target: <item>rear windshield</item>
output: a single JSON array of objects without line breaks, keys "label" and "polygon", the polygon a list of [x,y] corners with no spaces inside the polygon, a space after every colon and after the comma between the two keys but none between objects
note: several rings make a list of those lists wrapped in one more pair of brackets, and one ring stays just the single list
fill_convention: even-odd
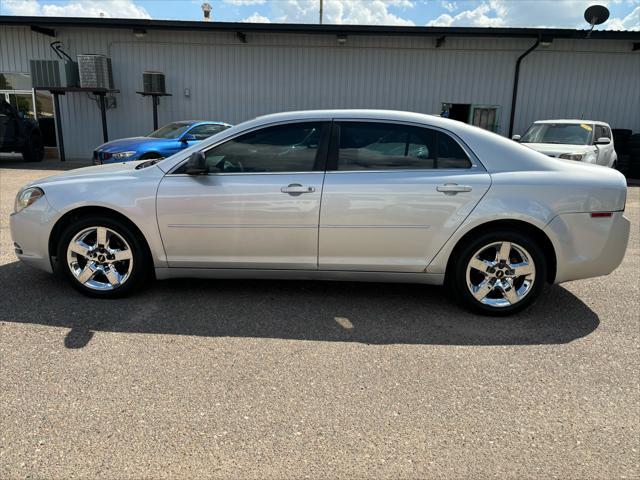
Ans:
[{"label": "rear windshield", "polygon": [[543,143],[560,144],[587,145],[591,143],[593,128],[591,124],[578,124],[560,123],[556,124],[550,123],[538,123],[531,126],[523,136],[520,141],[524,143]]}]

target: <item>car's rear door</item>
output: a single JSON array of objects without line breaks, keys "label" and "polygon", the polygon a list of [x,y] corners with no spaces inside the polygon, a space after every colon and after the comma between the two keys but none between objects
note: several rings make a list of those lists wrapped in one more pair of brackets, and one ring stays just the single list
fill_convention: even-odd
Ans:
[{"label": "car's rear door", "polygon": [[183,166],[166,175],[160,184],[157,196],[157,215],[163,242],[170,267],[278,269],[317,269],[318,235],[319,214],[326,156],[326,146],[330,126],[328,122],[313,121],[282,124],[261,128],[226,141],[205,151],[210,174],[196,176],[186,175]]},{"label": "car's rear door", "polygon": [[461,142],[451,134],[442,130],[391,122],[352,120],[334,121],[327,171],[324,182],[319,235],[319,269],[327,270],[422,272],[445,242],[474,208],[490,186],[490,176]]}]

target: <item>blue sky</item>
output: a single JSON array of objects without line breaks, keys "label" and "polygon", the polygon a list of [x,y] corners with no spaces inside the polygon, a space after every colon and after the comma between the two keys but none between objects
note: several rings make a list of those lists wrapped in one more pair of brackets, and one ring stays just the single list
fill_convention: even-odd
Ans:
[{"label": "blue sky", "polygon": [[[640,0],[389,0],[324,0],[324,23],[382,25],[429,25],[452,26],[586,28],[582,15],[585,9],[595,3],[606,5],[611,10],[611,18],[599,29],[626,30],[640,30]],[[65,16],[103,16],[107,17],[197,20],[203,18],[200,6],[204,0],[0,0],[0,14],[6,15]],[[207,0],[213,7],[212,17],[214,21],[277,22],[318,23],[318,0]]]}]

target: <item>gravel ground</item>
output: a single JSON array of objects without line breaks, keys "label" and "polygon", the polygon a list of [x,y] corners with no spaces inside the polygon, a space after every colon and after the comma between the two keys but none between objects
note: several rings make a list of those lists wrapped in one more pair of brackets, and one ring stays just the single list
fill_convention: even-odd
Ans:
[{"label": "gravel ground", "polygon": [[639,378],[640,300],[639,187],[630,187],[627,214],[633,222],[631,239],[623,265],[610,276],[549,287],[539,303],[521,315],[506,319],[488,319],[468,314],[446,299],[441,288],[409,285],[265,281],[159,281],[133,298],[111,301],[86,299],[48,275],[17,263],[12,250],[7,220],[20,185],[60,167],[54,162],[32,165],[0,161],[0,478],[416,478],[640,478],[640,411]]}]

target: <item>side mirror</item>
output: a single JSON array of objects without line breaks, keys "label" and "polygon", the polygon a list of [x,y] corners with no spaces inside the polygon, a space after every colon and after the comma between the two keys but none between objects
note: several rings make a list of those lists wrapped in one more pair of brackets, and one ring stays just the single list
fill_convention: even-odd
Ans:
[{"label": "side mirror", "polygon": [[512,140],[519,142],[521,138],[521,135],[513,135],[512,138]]},{"label": "side mirror", "polygon": [[593,143],[596,145],[608,145],[612,142],[611,141],[609,138],[605,137],[600,137]]},{"label": "side mirror", "polygon": [[186,142],[198,140],[197,139],[193,134],[186,133],[188,134],[183,135],[181,139],[181,142],[187,143]]},{"label": "side mirror", "polygon": [[208,173],[208,169],[206,163],[206,157],[204,152],[194,152],[189,158],[186,164],[185,173],[189,175],[202,175]]}]

